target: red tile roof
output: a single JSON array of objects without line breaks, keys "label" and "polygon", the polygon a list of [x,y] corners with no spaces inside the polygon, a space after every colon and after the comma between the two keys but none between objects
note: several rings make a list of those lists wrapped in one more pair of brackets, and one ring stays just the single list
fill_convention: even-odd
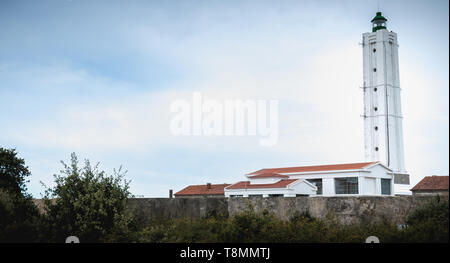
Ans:
[{"label": "red tile roof", "polygon": [[283,179],[275,183],[269,184],[252,184],[251,185],[249,181],[241,181],[226,188],[228,189],[246,189],[265,188],[285,188],[290,184],[300,179]]},{"label": "red tile roof", "polygon": [[272,168],[262,169],[252,173],[247,175],[257,175],[267,173],[291,173],[312,172],[327,171],[346,170],[350,170],[361,169],[370,165],[377,163],[378,162],[365,162],[363,163],[359,163],[337,164],[329,165],[307,166],[294,167],[278,168]]},{"label": "red tile roof", "polygon": [[427,176],[424,178],[417,184],[411,189],[411,191],[420,190],[449,190],[449,176]]},{"label": "red tile roof", "polygon": [[263,173],[261,174],[254,175],[252,176],[247,177],[253,179],[264,178],[289,178],[289,176],[280,174],[278,173]]},{"label": "red tile roof", "polygon": [[193,195],[224,195],[224,188],[230,185],[231,184],[210,184],[210,186],[208,189],[208,184],[204,184],[202,185],[190,185],[174,194],[176,195],[174,196]]}]

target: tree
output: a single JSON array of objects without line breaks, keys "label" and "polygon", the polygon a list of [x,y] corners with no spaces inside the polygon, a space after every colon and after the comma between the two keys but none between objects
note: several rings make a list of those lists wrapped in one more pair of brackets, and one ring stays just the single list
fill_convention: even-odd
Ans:
[{"label": "tree", "polygon": [[132,195],[129,191],[129,181],[124,180],[125,172],[114,170],[114,176],[109,176],[103,171],[99,171],[98,167],[99,163],[92,168],[89,160],[85,160],[83,169],[78,167],[78,160],[74,152],[71,156],[71,164],[68,165],[61,161],[65,169],[60,171],[61,175],[54,175],[56,186],[46,189],[44,198],[45,206],[46,230],[49,234],[48,241],[60,242],[64,242],[65,238],[73,235],[78,237],[81,242],[109,242],[128,241],[128,236],[130,232],[130,225],[133,219],[131,215],[125,212],[127,200]]},{"label": "tree", "polygon": [[26,193],[27,188],[25,184],[30,181],[26,181],[26,177],[30,176],[31,174],[26,165],[24,159],[17,157],[17,152],[13,149],[7,149],[0,147],[0,188],[14,194],[28,195]]},{"label": "tree", "polygon": [[26,192],[26,177],[32,175],[25,164],[24,159],[17,157],[17,152],[13,149],[5,149],[0,147],[0,242],[31,242],[36,241],[38,235],[37,224],[39,218],[39,214],[37,209],[32,201],[31,195]]}]

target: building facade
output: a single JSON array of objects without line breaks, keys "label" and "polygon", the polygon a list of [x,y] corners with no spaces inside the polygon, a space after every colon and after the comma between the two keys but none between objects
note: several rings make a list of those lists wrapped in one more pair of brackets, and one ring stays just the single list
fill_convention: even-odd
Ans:
[{"label": "building facade", "polygon": [[380,196],[384,195],[389,196],[394,195],[394,174],[391,169],[378,162],[368,162],[364,163],[356,163],[325,165],[293,167],[263,169],[246,175],[248,181],[242,181],[224,188],[225,197],[247,197],[258,196],[262,197],[281,196],[287,197],[304,196]]},{"label": "building facade", "polygon": [[257,179],[250,179],[250,181],[242,181],[225,188],[225,197],[286,197],[309,196],[315,196],[317,191],[317,187],[309,181],[302,179],[280,179],[278,175],[271,178],[269,177],[261,180]]},{"label": "building facade", "polygon": [[377,12],[376,16],[372,19],[372,32],[363,34],[363,80],[364,102],[364,131],[365,159],[370,162],[377,161],[381,162],[391,169],[395,174],[395,190],[396,194],[410,194],[409,189],[409,176],[405,170],[403,136],[401,102],[401,93],[399,75],[398,48],[397,33],[387,30],[386,25],[387,19],[382,16],[381,12]]}]

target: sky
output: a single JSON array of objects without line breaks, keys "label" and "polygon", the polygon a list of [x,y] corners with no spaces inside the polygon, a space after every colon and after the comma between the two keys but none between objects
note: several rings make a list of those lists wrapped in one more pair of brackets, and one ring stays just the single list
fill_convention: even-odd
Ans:
[{"label": "sky", "polygon": [[[73,151],[80,158],[100,163],[100,168],[110,174],[121,165],[127,170],[126,179],[131,180],[131,192],[137,196],[152,197],[168,197],[169,188],[178,191],[188,185],[212,183],[231,183],[246,179],[243,175],[263,168],[356,162],[364,161],[362,70],[362,34],[371,31],[370,21],[379,9],[388,20],[387,29],[398,33],[400,78],[406,167],[413,185],[427,175],[449,175],[449,8],[447,0],[343,1],[282,0],[278,1],[194,1],[101,1],[61,0],[41,1],[1,0],[0,5],[0,147],[15,148],[32,173],[27,190],[37,199],[45,191],[40,182],[52,187],[54,177],[62,168],[60,161],[68,162]],[[259,136],[175,136],[170,130],[170,122],[174,115],[170,110],[170,104],[179,99],[190,101],[194,92],[200,92],[204,99],[279,100],[279,137],[276,144],[270,147],[259,145]]]}]

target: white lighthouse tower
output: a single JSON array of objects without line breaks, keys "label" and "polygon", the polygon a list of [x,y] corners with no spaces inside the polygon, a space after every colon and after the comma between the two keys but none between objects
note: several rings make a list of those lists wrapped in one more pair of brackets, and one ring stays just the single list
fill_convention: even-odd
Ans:
[{"label": "white lighthouse tower", "polygon": [[401,104],[401,92],[399,78],[398,49],[397,34],[386,29],[386,25],[387,19],[382,16],[381,12],[377,12],[375,17],[371,21],[373,25],[372,32],[363,34],[363,63],[364,121],[365,157],[367,161],[379,161],[394,171],[394,190],[395,194],[409,194],[409,176],[406,171],[404,160],[404,153]]}]

